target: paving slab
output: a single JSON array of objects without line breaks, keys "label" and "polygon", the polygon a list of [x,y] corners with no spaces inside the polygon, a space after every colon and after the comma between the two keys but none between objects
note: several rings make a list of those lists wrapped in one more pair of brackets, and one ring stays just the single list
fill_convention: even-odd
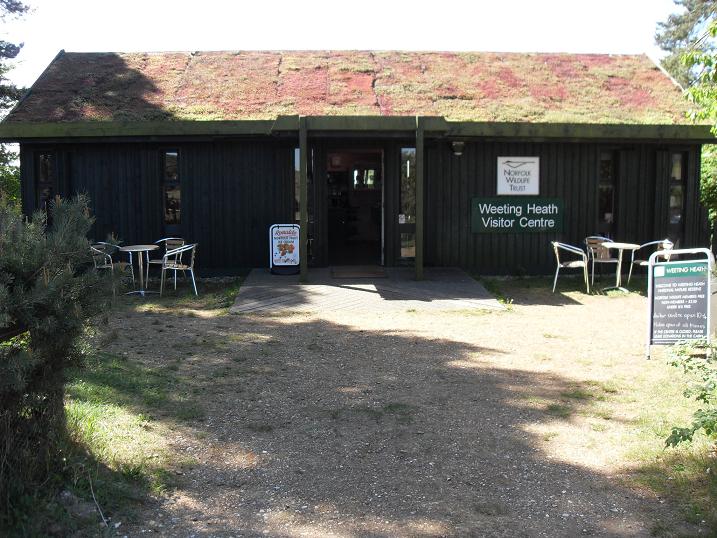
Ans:
[{"label": "paving slab", "polygon": [[253,269],[243,283],[231,312],[235,314],[248,313],[300,312],[319,312],[339,310],[386,311],[423,311],[427,310],[454,311],[479,309],[504,310],[503,306],[477,281],[460,268],[425,268],[425,279],[417,282],[412,268],[385,268],[385,277],[334,278],[330,268],[310,269],[308,283],[300,284],[298,275],[273,275],[266,269]]}]

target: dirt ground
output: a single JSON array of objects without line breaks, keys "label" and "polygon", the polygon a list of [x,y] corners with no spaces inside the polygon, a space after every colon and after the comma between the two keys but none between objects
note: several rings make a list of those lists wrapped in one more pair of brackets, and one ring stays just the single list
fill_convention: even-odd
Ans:
[{"label": "dirt ground", "polygon": [[170,365],[186,377],[204,412],[196,421],[169,424],[167,441],[177,460],[175,487],[143,510],[137,521],[124,521],[119,533],[128,536],[337,536],[648,536],[666,528],[672,533],[699,534],[701,528],[685,523],[676,508],[653,494],[626,484],[635,460],[623,441],[639,424],[646,397],[631,398],[631,384],[659,387],[669,373],[664,360],[644,360],[645,298],[638,295],[611,297],[515,288],[509,290],[514,302],[507,312],[341,312],[261,316],[161,311],[127,311],[110,322],[119,335],[107,350],[138,358],[149,366]]}]

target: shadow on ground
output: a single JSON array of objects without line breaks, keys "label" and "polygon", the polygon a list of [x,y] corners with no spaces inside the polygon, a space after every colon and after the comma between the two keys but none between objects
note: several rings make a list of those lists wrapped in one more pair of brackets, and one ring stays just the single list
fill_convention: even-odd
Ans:
[{"label": "shadow on ground", "polygon": [[[649,535],[653,530],[689,532],[670,509],[655,498],[626,488],[608,475],[549,457],[535,425],[562,425],[593,405],[590,396],[565,398],[565,394],[592,394],[596,389],[566,377],[494,366],[505,351],[446,339],[426,337],[411,331],[371,331],[318,319],[220,315],[188,318],[165,313],[126,313],[119,323],[125,332],[104,349],[152,375],[165,397],[153,400],[157,389],[108,392],[106,397],[176,431],[172,446],[178,458],[193,458],[176,476],[173,493],[148,506],[140,520],[121,529],[132,536],[148,529],[167,535],[259,535],[424,536],[467,535],[506,536]],[[182,404],[195,411],[182,415]]]}]

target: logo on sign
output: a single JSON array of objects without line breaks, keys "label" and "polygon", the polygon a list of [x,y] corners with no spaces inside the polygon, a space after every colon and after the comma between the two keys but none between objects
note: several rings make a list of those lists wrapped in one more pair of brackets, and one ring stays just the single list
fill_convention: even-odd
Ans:
[{"label": "logo on sign", "polygon": [[497,195],[539,195],[539,157],[498,157],[497,164]]}]

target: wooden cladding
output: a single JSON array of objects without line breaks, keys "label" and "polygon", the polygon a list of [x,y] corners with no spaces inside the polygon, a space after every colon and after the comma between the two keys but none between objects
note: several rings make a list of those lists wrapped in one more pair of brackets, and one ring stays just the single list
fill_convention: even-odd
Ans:
[{"label": "wooden cladding", "polygon": [[[293,144],[283,144],[272,141],[222,141],[217,142],[173,144],[172,151],[179,151],[178,176],[181,187],[181,234],[187,241],[200,243],[198,263],[203,270],[211,269],[219,273],[230,273],[246,267],[266,266],[267,256],[267,233],[270,225],[279,222],[291,222],[293,191]],[[137,143],[106,143],[61,145],[55,148],[62,177],[58,177],[58,194],[66,196],[76,193],[87,193],[91,200],[95,222],[92,232],[94,240],[103,240],[112,232],[125,244],[152,242],[164,236],[164,195],[163,186],[166,145]],[[23,144],[21,150],[23,197],[24,211],[29,214],[33,209],[33,145]]]},{"label": "wooden cladding", "polygon": [[[426,265],[460,266],[482,274],[547,274],[554,269],[554,256],[548,245],[553,239],[581,246],[584,238],[599,231],[598,205],[600,188],[601,157],[607,150],[615,157],[615,213],[611,231],[616,240],[640,243],[668,237],[669,188],[671,169],[671,156],[677,149],[650,144],[633,144],[626,146],[591,143],[527,143],[467,142],[461,157],[454,156],[448,143],[434,141],[426,150],[427,197],[426,208]],[[564,202],[564,229],[563,233],[513,234],[474,234],[471,230],[471,200],[476,197],[492,197],[496,195],[497,157],[503,155],[540,156],[540,197],[559,198]],[[679,148],[686,158],[685,207],[681,237],[675,237],[684,247],[706,246],[708,242],[705,213],[699,203],[699,145]]]},{"label": "wooden cladding", "polygon": [[[699,203],[700,146],[696,144],[676,145],[654,142],[527,142],[466,139],[461,156],[455,156],[449,140],[425,137],[424,168],[425,191],[423,209],[424,257],[426,266],[458,266],[480,274],[548,274],[554,270],[554,258],[548,244],[555,239],[581,246],[583,238],[599,231],[600,215],[601,160],[607,153],[611,159],[611,199],[615,203],[610,231],[615,239],[639,243],[669,237],[686,247],[707,245],[706,213]],[[294,158],[297,140],[264,137],[230,140],[202,141],[178,140],[170,146],[146,142],[57,143],[53,145],[24,143],[21,147],[23,208],[29,214],[38,200],[35,185],[37,153],[53,151],[56,192],[63,196],[82,191],[90,196],[95,214],[94,239],[102,240],[111,232],[126,244],[153,242],[164,235],[163,157],[166,151],[178,151],[177,176],[181,190],[181,235],[191,242],[200,242],[198,262],[201,270],[227,274],[248,267],[264,267],[268,259],[267,235],[270,224],[294,222],[295,174]],[[334,150],[381,150],[383,157],[383,253],[386,266],[401,263],[403,223],[399,221],[401,198],[402,148],[415,148],[416,138],[323,138],[309,134],[302,144],[305,148],[303,166],[308,177],[305,233],[311,238],[312,265],[321,266],[328,264],[327,156]],[[497,234],[471,232],[471,200],[496,197],[497,156],[538,156],[540,160],[540,198],[562,199],[564,224],[562,233]],[[683,212],[680,237],[670,237],[669,215],[673,154],[683,154]],[[420,211],[416,208],[416,228]]]}]

